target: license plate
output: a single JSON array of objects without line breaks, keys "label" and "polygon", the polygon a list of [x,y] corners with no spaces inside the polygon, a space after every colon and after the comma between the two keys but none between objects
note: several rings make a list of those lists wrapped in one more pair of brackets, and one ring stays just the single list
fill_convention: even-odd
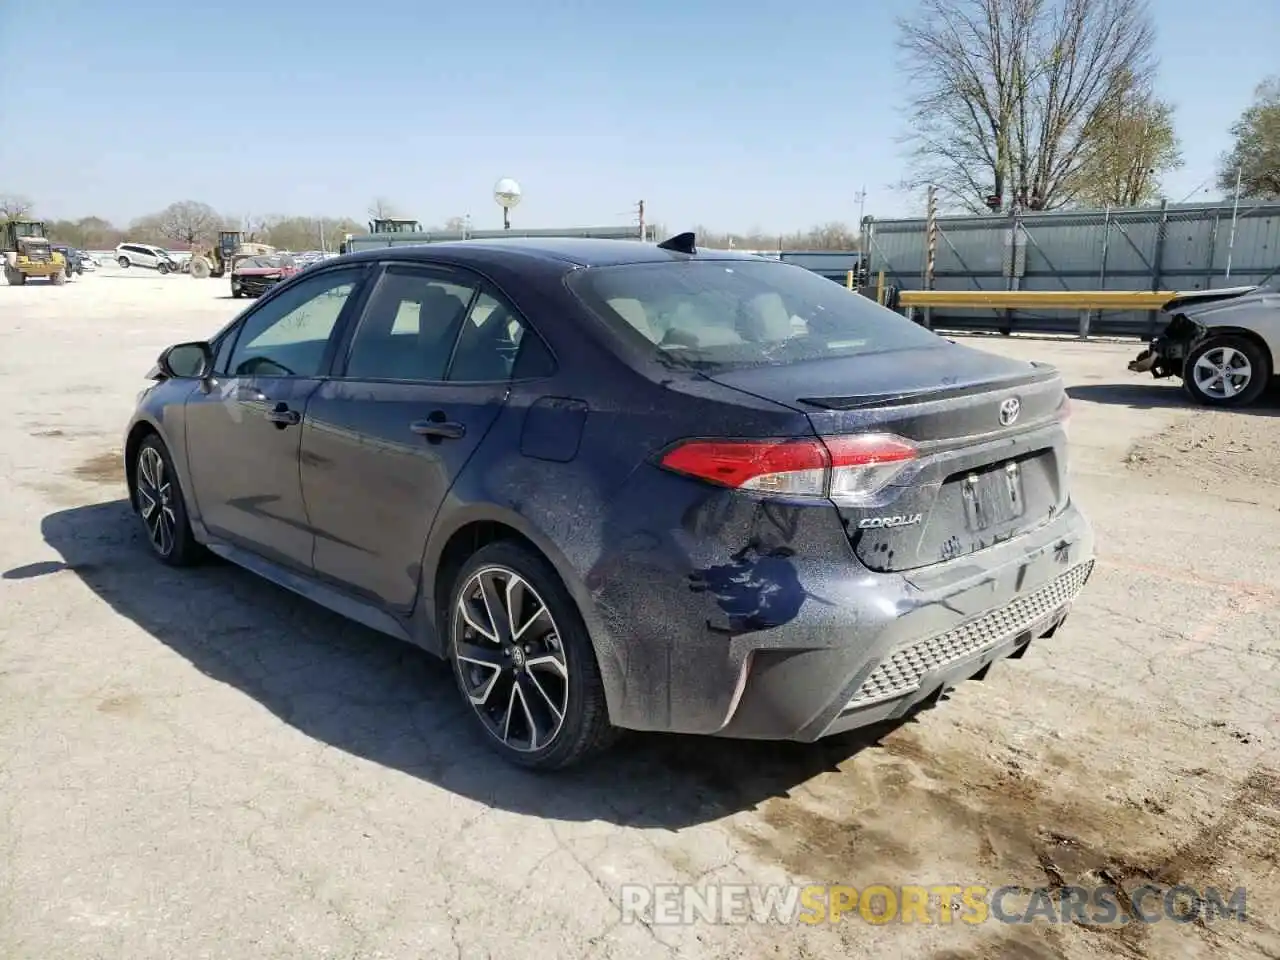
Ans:
[{"label": "license plate", "polygon": [[972,474],[965,478],[962,489],[967,523],[970,530],[976,532],[1004,525],[1021,518],[1025,511],[1021,469],[1019,463],[1012,461],[1003,466],[980,474]]}]

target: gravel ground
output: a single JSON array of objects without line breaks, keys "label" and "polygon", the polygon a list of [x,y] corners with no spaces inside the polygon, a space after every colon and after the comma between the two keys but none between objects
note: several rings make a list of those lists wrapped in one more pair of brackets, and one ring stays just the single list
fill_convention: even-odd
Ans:
[{"label": "gravel ground", "polygon": [[[121,432],[144,374],[164,344],[211,334],[240,307],[222,282],[106,268],[61,287],[0,288],[0,588],[0,956],[10,960],[260,958],[701,957],[1151,958],[1280,956],[1280,752],[1280,502],[1277,403],[1230,415],[1189,408],[1179,388],[1125,371],[1138,346],[984,339],[982,349],[1058,363],[1073,387],[1073,490],[1097,528],[1101,564],[1066,628],[902,727],[802,746],[634,735],[599,766],[552,779],[524,775],[490,757],[463,712],[446,668],[421,653],[352,625],[225,564],[171,572],[148,559],[124,504],[118,462]],[[1246,886],[1247,920],[1092,928],[1079,924],[818,924],[620,924],[622,883],[1019,884],[1034,887],[1103,882]]]}]

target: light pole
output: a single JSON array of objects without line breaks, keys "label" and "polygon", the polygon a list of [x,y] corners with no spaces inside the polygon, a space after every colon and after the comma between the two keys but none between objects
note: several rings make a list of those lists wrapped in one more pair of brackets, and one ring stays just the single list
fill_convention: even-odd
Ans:
[{"label": "light pole", "polygon": [[520,186],[513,178],[501,178],[495,185],[493,193],[495,201],[503,208],[503,229],[510,229],[509,213],[511,209],[518,205],[522,195]]}]

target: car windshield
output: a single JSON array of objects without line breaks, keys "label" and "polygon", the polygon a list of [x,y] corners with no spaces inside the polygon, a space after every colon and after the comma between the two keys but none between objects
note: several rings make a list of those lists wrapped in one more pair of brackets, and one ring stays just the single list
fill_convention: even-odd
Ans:
[{"label": "car windshield", "polygon": [[703,369],[721,369],[760,365],[772,365],[938,345],[938,336],[835,282],[797,266],[766,260],[692,260],[589,268],[571,274],[567,283],[577,296],[612,327],[638,346],[646,341],[662,360]]}]

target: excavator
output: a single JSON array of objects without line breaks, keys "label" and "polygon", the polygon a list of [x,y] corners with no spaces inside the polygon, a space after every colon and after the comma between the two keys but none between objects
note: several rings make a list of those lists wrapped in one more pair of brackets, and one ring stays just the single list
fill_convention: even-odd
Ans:
[{"label": "excavator", "polygon": [[265,255],[276,252],[276,248],[266,244],[250,242],[245,242],[241,231],[220,231],[218,244],[207,251],[193,253],[187,268],[193,278],[204,279],[211,277],[223,277],[232,271],[236,262],[244,257]]},{"label": "excavator", "polygon": [[46,279],[57,286],[65,283],[68,276],[68,263],[60,252],[53,250],[43,222],[13,219],[0,223],[0,254],[3,258],[5,278],[9,285],[23,285],[31,277]]}]

